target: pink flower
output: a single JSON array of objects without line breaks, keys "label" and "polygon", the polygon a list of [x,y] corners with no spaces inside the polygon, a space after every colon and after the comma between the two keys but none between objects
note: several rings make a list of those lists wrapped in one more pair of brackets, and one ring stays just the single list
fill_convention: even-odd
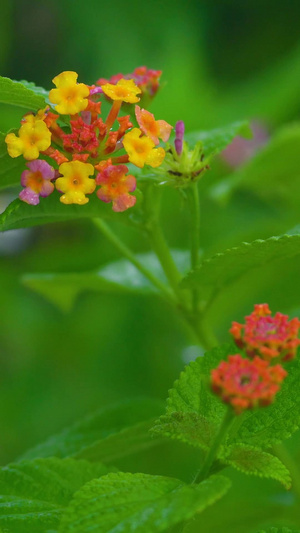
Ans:
[{"label": "pink flower", "polygon": [[22,201],[32,205],[37,205],[39,202],[39,196],[46,197],[52,193],[54,189],[54,184],[50,181],[55,178],[55,171],[45,160],[34,160],[27,163],[28,170],[23,171],[21,175],[21,185],[26,188],[20,192],[19,197]]},{"label": "pink flower", "polygon": [[128,193],[134,191],[136,187],[136,180],[134,176],[125,174],[128,172],[128,167],[124,165],[118,165],[116,166],[112,165],[110,159],[106,163],[98,165],[98,169],[100,171],[95,180],[97,184],[102,187],[96,192],[99,199],[105,202],[112,202],[112,209],[116,212],[122,212],[135,205],[136,201],[136,198]]}]

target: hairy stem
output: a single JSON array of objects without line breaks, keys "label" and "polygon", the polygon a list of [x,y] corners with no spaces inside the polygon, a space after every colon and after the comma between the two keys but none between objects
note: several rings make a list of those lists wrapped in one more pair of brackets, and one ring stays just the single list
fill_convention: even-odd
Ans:
[{"label": "hairy stem", "polygon": [[213,463],[216,457],[222,443],[231,425],[235,419],[234,413],[229,407],[225,414],[222,422],[217,433],[210,449],[208,452],[204,462],[201,469],[194,482],[200,482],[207,478],[211,469]]}]

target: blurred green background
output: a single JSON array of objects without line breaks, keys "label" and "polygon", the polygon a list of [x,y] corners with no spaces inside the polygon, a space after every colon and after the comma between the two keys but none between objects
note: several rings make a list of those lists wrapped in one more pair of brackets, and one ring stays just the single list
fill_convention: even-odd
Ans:
[{"label": "blurred green background", "polygon": [[[292,0],[282,2],[271,0],[227,0],[127,2],[116,0],[112,2],[60,0],[2,0],[0,23],[0,56],[1,74],[17,80],[25,79],[47,88],[51,88],[51,79],[63,70],[77,70],[81,82],[92,83],[100,77],[108,77],[119,72],[127,73],[141,65],[163,70],[162,87],[151,108],[155,115],[172,123],[184,118],[188,131],[217,127],[237,119],[257,119],[270,134],[285,123],[300,120],[300,35],[299,28],[300,4]],[[19,276],[28,272],[61,272],[90,270],[119,257],[89,221],[77,221],[72,224],[55,224],[28,231],[9,233],[0,239],[1,266],[0,391],[0,462],[5,464],[29,447],[90,411],[118,400],[145,395],[164,399],[172,383],[189,358],[199,356],[199,349],[185,327],[168,306],[154,297],[86,293],[79,297],[72,311],[67,315],[21,285]],[[229,206],[216,201],[206,191],[231,169],[220,159],[206,175],[202,183],[202,246],[206,254],[222,250],[243,240],[266,237],[284,232],[299,222],[297,206],[270,204],[253,194],[237,191]],[[297,280],[300,264],[296,260],[293,264],[277,263],[263,277],[253,273],[222,297],[210,311],[210,320],[221,342],[227,340],[230,322],[250,312],[255,302],[269,301],[271,308],[294,314],[300,310]],[[187,247],[188,217],[177,194],[168,190],[164,200],[163,223],[169,241],[174,248]],[[0,130],[5,131],[18,125],[22,111],[3,106],[0,110]],[[115,228],[135,251],[148,251],[147,243],[131,229]],[[0,200],[4,206],[8,199],[5,194]]]}]

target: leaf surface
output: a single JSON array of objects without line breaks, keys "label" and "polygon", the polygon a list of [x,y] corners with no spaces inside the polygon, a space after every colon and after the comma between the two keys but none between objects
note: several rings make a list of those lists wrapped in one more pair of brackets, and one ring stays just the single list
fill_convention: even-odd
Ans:
[{"label": "leaf surface", "polygon": [[148,533],[164,531],[170,527],[192,517],[222,497],[229,490],[230,480],[221,476],[214,476],[198,485],[186,485],[177,479],[141,474],[118,473],[109,475],[86,484],[75,496],[61,522],[59,533],[86,533],[93,530],[103,533],[129,533],[133,532]]},{"label": "leaf surface", "polygon": [[222,253],[218,253],[209,259],[203,261],[198,268],[186,275],[183,279],[181,284],[182,288],[197,288],[201,293],[201,297],[207,300],[214,297],[225,287],[233,283],[239,279],[245,274],[255,269],[266,267],[276,261],[284,258],[289,261],[300,253],[300,235],[285,235],[268,238],[267,240],[257,240],[250,243],[243,243],[239,246],[227,250]]},{"label": "leaf surface", "polygon": [[[138,444],[140,438],[144,447],[145,443],[147,428],[147,420],[159,415],[163,409],[160,401],[144,398],[140,398],[128,401],[101,409],[95,413],[79,421],[72,426],[64,430],[60,433],[52,436],[49,439],[24,453],[21,459],[33,459],[39,457],[47,457],[51,456],[66,457],[87,453],[87,458],[98,445],[98,457],[102,448],[102,457],[110,460],[112,452],[116,456],[117,450],[113,451],[113,446],[118,447],[118,440],[120,434],[120,440],[123,446],[124,436],[132,439],[131,444],[128,448],[121,447],[119,452],[122,456],[127,453],[131,453],[132,447]],[[148,438],[148,442],[149,446],[153,445],[153,439]],[[134,442],[134,434],[137,438]],[[93,456],[95,459],[95,452]]]},{"label": "leaf surface", "polygon": [[50,458],[46,459],[37,459],[33,461],[24,461],[6,466],[0,470],[0,526],[9,533],[33,533],[43,531],[48,528],[56,527],[63,510],[68,504],[75,492],[88,481],[96,477],[107,474],[108,470],[104,465],[90,463],[86,461],[76,461],[72,459],[63,459]]},{"label": "leaf surface", "polygon": [[28,82],[17,82],[5,77],[0,77],[0,103],[3,103],[23,108],[32,111],[36,111],[41,108],[45,107],[46,101],[45,103],[46,92],[44,89],[35,87],[37,86]]},{"label": "leaf surface", "polygon": [[282,483],[287,490],[291,487],[291,477],[289,472],[280,460],[276,457],[259,449],[252,446],[242,445],[233,445],[227,448],[224,458],[222,460],[225,464],[229,465],[246,474],[262,477],[274,479]]}]

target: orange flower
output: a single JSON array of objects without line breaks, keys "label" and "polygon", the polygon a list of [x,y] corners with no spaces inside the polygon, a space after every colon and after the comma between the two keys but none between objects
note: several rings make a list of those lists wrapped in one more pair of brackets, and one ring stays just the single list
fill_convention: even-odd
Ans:
[{"label": "orange flower", "polygon": [[155,144],[149,137],[145,136],[141,136],[141,130],[137,128],[134,128],[124,136],[123,143],[125,149],[129,157],[129,161],[137,166],[141,168],[146,164],[147,164],[153,167],[159,167],[163,161],[165,156],[165,152],[163,148],[154,148]]},{"label": "orange flower", "polygon": [[154,115],[146,110],[141,108],[136,105],[135,110],[136,118],[142,132],[146,135],[153,141],[155,145],[159,144],[159,138],[165,142],[169,139],[171,131],[173,127],[164,120],[157,120],[156,122]]},{"label": "orange flower", "polygon": [[77,83],[78,73],[71,71],[64,71],[52,80],[57,88],[50,91],[49,96],[50,103],[56,104],[56,111],[61,114],[68,114],[73,115],[86,109],[88,105],[89,88],[84,83]]},{"label": "orange flower", "polygon": [[269,366],[268,362],[256,356],[253,360],[244,359],[240,354],[229,355],[227,361],[222,361],[217,368],[212,370],[211,375],[211,386],[214,393],[221,397],[224,402],[230,404],[238,415],[246,409],[252,409],[255,407],[266,406],[273,402],[275,395],[279,391],[281,383],[287,375],[287,372],[283,369],[281,365]]},{"label": "orange flower", "polygon": [[96,178],[96,183],[102,186],[97,192],[97,196],[104,202],[112,202],[113,206],[112,207],[113,211],[118,212],[124,211],[136,204],[136,198],[128,193],[134,191],[136,187],[136,180],[134,176],[125,174],[128,172],[128,167],[124,165],[119,165],[115,166],[111,164],[111,159],[105,164],[99,166],[100,172]]},{"label": "orange flower", "polygon": [[135,103],[139,101],[139,97],[136,96],[142,92],[135,84],[133,80],[120,79],[116,85],[108,83],[101,86],[103,91],[106,96],[115,101],[119,101],[129,103]]},{"label": "orange flower", "polygon": [[66,162],[60,165],[59,171],[64,177],[59,177],[56,181],[56,187],[59,192],[65,193],[60,197],[60,201],[65,204],[77,204],[81,205],[86,204],[89,200],[84,194],[91,194],[95,189],[96,185],[95,180],[89,178],[88,176],[95,174],[93,165],[79,161],[72,161],[70,162]]},{"label": "orange flower", "polygon": [[285,361],[293,359],[296,355],[297,349],[300,344],[298,337],[300,322],[298,318],[293,318],[289,323],[288,316],[278,312],[272,318],[268,304],[256,304],[254,310],[250,315],[245,317],[245,324],[240,324],[234,321],[230,330],[235,342],[238,347],[244,349],[249,357],[253,357],[257,355],[269,361],[277,357],[281,357]]}]

